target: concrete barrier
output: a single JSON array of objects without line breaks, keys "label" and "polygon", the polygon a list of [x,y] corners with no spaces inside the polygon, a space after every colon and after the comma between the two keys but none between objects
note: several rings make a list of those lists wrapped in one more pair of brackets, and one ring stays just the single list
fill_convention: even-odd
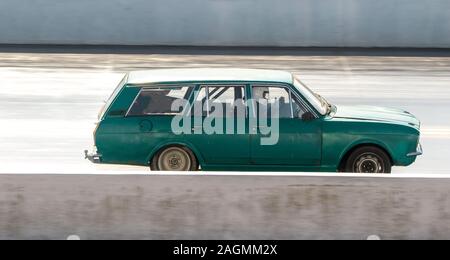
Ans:
[{"label": "concrete barrier", "polygon": [[71,235],[78,236],[82,239],[365,239],[372,234],[385,239],[450,239],[450,178],[434,179],[416,178],[318,177],[296,176],[197,176],[89,175],[0,175],[0,239],[65,239]]},{"label": "concrete barrier", "polygon": [[298,0],[162,0],[1,0],[0,5],[0,43],[25,44],[89,44],[144,45],[272,46],[365,47],[450,47],[450,1],[442,0]]}]

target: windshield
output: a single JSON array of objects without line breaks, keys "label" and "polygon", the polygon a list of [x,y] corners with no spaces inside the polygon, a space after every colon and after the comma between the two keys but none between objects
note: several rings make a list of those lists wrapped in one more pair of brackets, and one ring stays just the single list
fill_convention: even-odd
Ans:
[{"label": "windshield", "polygon": [[329,113],[331,105],[322,97],[311,90],[304,84],[301,81],[294,77],[294,85],[299,91],[304,98],[308,100],[308,101],[320,114],[325,115]]},{"label": "windshield", "polygon": [[121,81],[112,94],[105,103],[100,111],[98,115],[98,119],[101,120],[103,117],[106,111],[109,107],[126,82],[127,80],[127,75],[125,75],[125,76]]}]

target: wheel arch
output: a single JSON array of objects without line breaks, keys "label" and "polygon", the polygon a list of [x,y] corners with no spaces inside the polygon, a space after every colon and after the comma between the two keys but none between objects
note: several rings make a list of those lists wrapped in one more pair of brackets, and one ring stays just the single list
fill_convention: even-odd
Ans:
[{"label": "wheel arch", "polygon": [[152,150],[147,158],[147,163],[150,165],[155,155],[162,150],[168,147],[173,146],[180,146],[185,147],[191,150],[195,157],[195,158],[200,166],[203,165],[204,161],[202,156],[200,152],[196,149],[194,145],[184,142],[175,141],[173,142],[165,142],[158,145]]},{"label": "wheel arch", "polygon": [[362,141],[349,146],[342,154],[339,160],[339,163],[337,169],[340,172],[344,170],[345,164],[352,153],[357,149],[363,147],[375,147],[380,149],[384,152],[385,152],[389,159],[392,165],[394,165],[394,161],[392,155],[392,154],[388,148],[383,144],[379,142],[373,141]]}]

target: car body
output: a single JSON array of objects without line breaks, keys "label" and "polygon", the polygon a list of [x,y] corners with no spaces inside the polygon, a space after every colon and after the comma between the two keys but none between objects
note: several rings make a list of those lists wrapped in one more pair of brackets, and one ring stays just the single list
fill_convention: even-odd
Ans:
[{"label": "car body", "polygon": [[[202,170],[277,171],[319,171],[390,172],[390,166],[409,166],[423,153],[420,144],[420,122],[416,117],[404,110],[369,106],[337,106],[329,104],[325,99],[310,90],[290,73],[281,71],[244,69],[164,69],[132,72],[127,74],[106,103],[99,116],[98,124],[94,133],[95,149],[91,154],[86,151],[86,158],[98,163],[123,164],[149,166],[153,169],[178,170],[183,159],[192,161],[183,164],[185,170],[195,170],[200,166]],[[219,106],[236,105],[241,97],[247,105],[239,117],[234,109],[230,114],[246,123],[238,134],[237,127],[226,134],[206,134],[194,120],[195,115],[206,121],[213,111],[209,106],[215,102]],[[266,110],[270,105],[271,113],[276,110],[274,101],[281,105],[277,116],[268,119],[269,123],[278,124],[278,138],[275,144],[261,145],[263,138],[267,136],[259,120],[259,103],[253,102],[257,97],[264,101]],[[176,115],[190,120],[192,133],[174,133],[172,124]],[[168,110],[169,102],[175,99],[185,99],[187,104],[178,110]],[[195,104],[202,104],[205,109],[198,113],[194,111]],[[220,100],[226,97],[232,99],[230,104]],[[160,158],[171,146],[173,149]],[[217,122],[210,125],[217,128]],[[228,116],[223,112],[223,118]]]}]

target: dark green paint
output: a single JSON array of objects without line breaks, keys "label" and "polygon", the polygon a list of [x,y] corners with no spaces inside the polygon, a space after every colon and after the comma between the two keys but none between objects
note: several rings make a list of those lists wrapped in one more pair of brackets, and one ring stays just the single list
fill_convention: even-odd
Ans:
[{"label": "dark green paint", "polygon": [[[127,117],[124,115],[140,91],[140,87],[125,84],[112,101],[101,118],[95,134],[95,144],[102,157],[102,163],[148,165],[155,153],[165,146],[177,144],[186,146],[192,150],[197,157],[203,170],[277,171],[336,171],[345,155],[354,148],[360,145],[376,145],[386,150],[395,165],[404,166],[410,165],[416,160],[416,156],[408,157],[407,154],[415,151],[420,137],[420,122],[412,115],[400,110],[372,107],[353,107],[337,106],[330,115],[322,116],[310,121],[303,121],[297,118],[280,120],[280,136],[279,143],[273,146],[259,146],[261,134],[252,134],[246,126],[246,134],[203,135],[177,135],[171,132],[172,115]],[[274,82],[288,87],[300,96],[297,90],[285,81]],[[169,82],[167,83],[195,84],[197,89],[202,82]],[[239,82],[246,84],[246,93],[251,94],[249,82]],[[250,106],[249,117],[253,114]],[[226,81],[216,82],[226,84]]]}]

